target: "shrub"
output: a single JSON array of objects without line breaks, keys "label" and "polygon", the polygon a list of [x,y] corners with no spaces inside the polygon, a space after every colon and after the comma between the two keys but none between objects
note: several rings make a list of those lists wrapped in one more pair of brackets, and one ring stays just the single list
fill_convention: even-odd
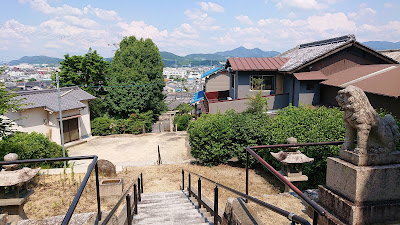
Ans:
[{"label": "shrub", "polygon": [[152,119],[153,115],[152,110],[145,113],[132,113],[128,119],[121,119],[109,118],[106,114],[102,117],[98,117],[91,121],[92,131],[93,136],[104,136],[112,134],[122,134],[126,133],[131,134],[139,134],[143,132],[143,127],[145,128],[146,132],[151,131],[152,127]]},{"label": "shrub", "polygon": [[103,136],[115,133],[114,129],[115,130],[118,130],[117,127],[116,121],[110,118],[106,115],[102,116],[104,117],[98,117],[91,121],[91,125],[92,135],[97,136]]},{"label": "shrub", "polygon": [[211,114],[202,115],[197,121],[189,123],[188,129],[189,139],[191,147],[191,152],[192,156],[199,159],[207,165],[211,165],[220,163],[225,162],[234,155],[234,151],[232,151],[233,146],[232,145],[233,133],[231,127],[231,118],[222,114],[218,113],[213,115]]},{"label": "shrub", "polygon": [[[4,160],[4,156],[9,153],[15,153],[19,155],[19,160],[26,159],[35,159],[48,158],[63,157],[62,147],[54,142],[50,141],[44,134],[33,132],[28,134],[28,133],[18,132],[14,134],[3,138],[0,142],[0,156],[1,160]],[[32,167],[40,166],[45,168],[52,167],[63,167],[63,162],[56,162],[54,163],[28,164],[25,166]],[[68,156],[67,153],[66,151],[66,156]]]},{"label": "shrub", "polygon": [[[229,111],[225,114],[203,115],[196,121],[190,123],[188,130],[190,144],[192,148],[191,152],[194,157],[201,159],[204,163],[208,165],[226,162],[230,157],[238,156],[243,162],[245,158],[245,147],[257,145],[285,144],[288,137],[296,137],[299,143],[315,142],[336,141],[344,140],[345,130],[342,118],[343,113],[339,109],[322,107],[313,108],[309,107],[296,107],[290,106],[278,111],[276,117],[272,118],[265,114],[257,112],[247,113],[236,113],[233,111]],[[339,146],[317,146],[298,149],[308,156],[314,158],[314,163],[306,164],[303,168],[304,173],[309,176],[308,186],[314,186],[325,183],[326,157],[338,155]],[[275,168],[279,168],[279,162],[271,156],[270,151],[277,152],[284,149],[261,149],[256,152]]]},{"label": "shrub", "polygon": [[182,131],[187,130],[188,125],[192,117],[188,114],[185,114],[181,115],[176,115],[174,119],[174,124],[177,124],[177,127],[178,131]]},{"label": "shrub", "polygon": [[152,120],[153,114],[152,110],[144,113],[132,113],[129,118],[123,121],[123,125],[125,126],[125,133],[136,134],[144,133],[143,132],[143,127],[146,131],[151,131],[152,129]]}]

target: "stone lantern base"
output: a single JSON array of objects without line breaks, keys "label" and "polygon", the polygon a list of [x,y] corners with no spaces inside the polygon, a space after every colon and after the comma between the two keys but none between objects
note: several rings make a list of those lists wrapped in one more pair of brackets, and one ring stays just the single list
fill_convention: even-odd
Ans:
[{"label": "stone lantern base", "polygon": [[400,171],[400,164],[381,165],[373,166],[358,166],[338,158],[328,157],[327,176],[326,186],[319,186],[319,203],[340,220],[346,224],[356,225],[367,224],[389,224],[400,222],[400,181],[399,177]]}]

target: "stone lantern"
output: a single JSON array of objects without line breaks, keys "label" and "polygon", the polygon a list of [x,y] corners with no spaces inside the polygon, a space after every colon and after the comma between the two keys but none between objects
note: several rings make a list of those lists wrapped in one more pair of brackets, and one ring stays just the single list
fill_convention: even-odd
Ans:
[{"label": "stone lantern", "polygon": [[[34,169],[29,168],[25,167],[21,169],[18,169],[19,165],[17,164],[13,164],[9,165],[3,165],[4,169],[0,171],[0,207],[3,211],[8,213],[9,222],[16,222],[23,219],[28,219],[24,211],[23,207],[26,202],[28,198],[34,191],[27,188],[27,184],[39,173],[40,168]],[[14,153],[10,153],[4,156],[4,161],[14,161],[18,159],[18,155]]]},{"label": "stone lantern", "polygon": [[[298,147],[288,147],[286,151],[281,151],[277,153],[271,152],[272,156],[281,162],[281,171],[279,171],[286,179],[293,183],[294,182],[308,181],[308,177],[302,174],[302,165],[305,163],[309,163],[314,161],[314,159],[308,157],[299,151],[298,152]],[[288,144],[297,144],[297,139],[293,137],[287,139]],[[285,185],[285,192],[289,192],[290,188]]]}]

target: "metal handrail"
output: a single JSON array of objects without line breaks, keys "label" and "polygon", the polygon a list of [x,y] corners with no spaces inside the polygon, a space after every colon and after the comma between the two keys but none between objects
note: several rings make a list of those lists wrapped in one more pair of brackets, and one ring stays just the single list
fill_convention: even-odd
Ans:
[{"label": "metal handrail", "polygon": [[[137,186],[135,185],[139,185],[139,190],[142,194],[143,192],[143,186],[141,186],[138,184],[137,184],[139,180],[141,180],[141,184],[143,184],[143,179],[142,172],[138,177],[138,178],[134,180],[134,181],[121,196],[119,200],[101,224],[102,225],[106,225],[117,210],[120,205],[126,197],[131,189],[135,187]],[[135,212],[134,214],[136,214],[138,209],[134,208]],[[128,215],[127,215],[128,217],[130,216]],[[127,204],[128,206],[128,203]]]},{"label": "metal handrail", "polygon": [[68,224],[77,205],[85,187],[89,179],[91,172],[95,169],[96,179],[96,183],[97,205],[97,221],[101,220],[101,215],[100,196],[99,185],[98,166],[97,161],[98,157],[95,155],[90,156],[86,156],[66,157],[53,158],[37,159],[19,160],[11,161],[0,161],[0,166],[4,165],[15,164],[35,163],[65,161],[76,160],[93,159],[83,180],[64,218],[61,225],[66,225]]},{"label": "metal handrail", "polygon": [[249,153],[283,183],[293,190],[299,197],[303,200],[312,208],[313,208],[314,212],[313,224],[317,224],[318,218],[318,214],[325,217],[325,212],[319,205],[309,198],[289,181],[269,164],[251,149],[263,149],[267,148],[271,149],[276,148],[301,147],[308,146],[312,146],[335,145],[340,145],[344,143],[343,141],[335,141],[333,142],[324,142],[306,143],[284,144],[270,145],[250,146],[246,148],[246,194],[248,194],[248,179],[249,157]]},{"label": "metal handrail", "polygon": [[269,209],[281,215],[286,217],[290,220],[298,223],[306,225],[310,225],[310,223],[305,219],[293,213],[291,213],[287,211],[258,199],[247,194],[245,194],[241,192],[229,187],[214,181],[210,179],[196,173],[192,172],[188,170],[183,169],[181,170],[186,171],[190,174],[188,175],[193,174],[214,184],[238,195],[253,202]]}]

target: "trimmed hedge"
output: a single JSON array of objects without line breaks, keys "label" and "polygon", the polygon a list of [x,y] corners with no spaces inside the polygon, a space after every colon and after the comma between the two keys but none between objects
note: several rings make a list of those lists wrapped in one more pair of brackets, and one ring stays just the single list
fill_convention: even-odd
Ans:
[{"label": "trimmed hedge", "polygon": [[91,121],[92,134],[95,136],[104,136],[114,134],[138,134],[143,133],[143,127],[147,131],[152,131],[152,119],[153,115],[152,111],[149,111],[145,113],[132,113],[128,119],[123,119],[109,118],[106,114],[102,117],[98,117]]},{"label": "trimmed hedge", "polygon": [[[18,154],[19,160],[26,159],[35,159],[48,158],[63,157],[62,147],[56,143],[49,140],[50,139],[43,134],[34,132],[28,134],[28,133],[17,132],[17,133],[11,135],[3,138],[0,142],[0,160],[4,160],[4,156],[9,153],[14,153]],[[46,168],[57,167],[63,167],[63,162],[56,162],[52,163],[28,164],[23,166],[36,167],[38,166]],[[67,151],[65,156],[68,156]]]},{"label": "trimmed hedge", "polygon": [[[203,115],[196,121],[190,123],[188,130],[192,156],[199,159],[206,165],[214,165],[220,163],[224,163],[231,158],[237,156],[243,163],[245,158],[245,148],[248,146],[261,145],[284,144],[289,137],[296,137],[299,143],[314,142],[337,141],[344,140],[345,132],[342,118],[343,112],[336,108],[316,107],[318,108],[304,107],[296,107],[290,106],[278,111],[276,117],[270,117],[263,113],[237,113],[233,111],[229,111],[225,114]],[[303,153],[315,160],[313,163],[307,164],[303,167],[303,171],[309,178],[308,186],[316,187],[316,185],[325,183],[326,157],[338,155],[340,146],[321,146],[317,147],[299,148]],[[279,162],[271,156],[270,151],[278,152],[285,149],[265,149],[256,151],[259,155],[276,168],[280,168]]]}]

